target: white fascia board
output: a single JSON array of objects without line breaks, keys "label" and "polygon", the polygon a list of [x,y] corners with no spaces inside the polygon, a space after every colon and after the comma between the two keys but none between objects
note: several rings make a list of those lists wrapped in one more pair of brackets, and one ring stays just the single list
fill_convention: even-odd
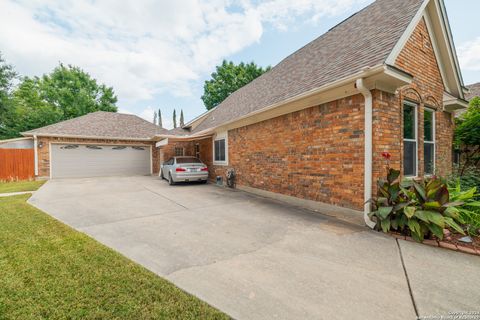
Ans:
[{"label": "white fascia board", "polygon": [[26,136],[31,137],[35,136],[40,137],[44,137],[65,138],[82,139],[103,140],[110,140],[131,141],[143,141],[145,142],[152,141],[153,137],[147,138],[149,137],[141,138],[137,138],[115,137],[110,137],[104,136],[106,137],[94,136],[79,135],[57,134],[49,134],[27,133],[21,133]]},{"label": "white fascia board", "polygon": [[155,145],[157,148],[160,147],[168,145],[168,138],[164,139],[158,142],[157,141]]},{"label": "white fascia board", "polygon": [[28,137],[14,138],[10,139],[0,140],[0,144],[11,142],[26,140],[30,140],[33,139],[33,135],[32,137]]},{"label": "white fascia board", "polygon": [[[453,64],[455,71],[454,72],[458,87],[458,92],[463,93],[462,89],[463,85],[463,80],[461,74],[461,70],[459,64],[458,59],[455,48],[450,26],[443,1],[444,0],[437,0],[439,1],[434,1],[437,11],[440,17],[443,35],[447,43],[447,48],[450,60]],[[464,98],[463,96],[459,98]]]},{"label": "white fascia board", "polygon": [[[198,122],[201,122],[205,117],[216,109],[216,107],[213,108],[203,113],[186,123],[183,127],[183,128],[188,127],[195,127],[195,124]],[[199,124],[201,123],[197,123]]]},{"label": "white fascia board", "polygon": [[420,8],[398,41],[389,55],[386,60],[386,64],[395,65],[396,60],[407,42],[410,38],[413,32],[423,16],[425,9],[431,0],[424,0]]},{"label": "white fascia board", "polygon": [[311,90],[293,97],[271,105],[256,111],[247,114],[243,116],[230,121],[224,123],[216,127],[209,128],[197,133],[196,135],[203,135],[210,134],[217,131],[223,130],[232,124],[241,120],[252,117],[259,114],[276,108],[292,102],[320,93],[336,88],[349,83],[354,83],[359,78],[365,78],[376,74],[383,73],[386,68],[384,64],[380,64],[373,67],[367,67],[359,71],[354,74],[317,88]]},{"label": "white fascia board", "polygon": [[465,101],[460,99],[455,99],[457,98],[449,100],[443,100],[444,110],[450,112],[454,111],[468,108],[469,104]]},{"label": "white fascia board", "polygon": [[413,81],[413,76],[400,70],[395,67],[387,65],[385,65],[385,68],[384,73],[389,76],[398,80],[406,85],[407,84],[411,84]]}]

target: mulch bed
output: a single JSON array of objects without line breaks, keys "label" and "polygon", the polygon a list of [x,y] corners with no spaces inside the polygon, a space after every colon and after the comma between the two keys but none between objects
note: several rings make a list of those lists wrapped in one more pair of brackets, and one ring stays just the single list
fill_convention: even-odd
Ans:
[{"label": "mulch bed", "polygon": [[[458,240],[465,236],[458,234],[451,234],[450,236],[445,238],[442,240],[436,239],[438,238],[424,240],[423,244],[437,247],[441,247],[447,249],[480,256],[480,237],[472,237],[473,243],[465,243]],[[398,233],[390,233],[390,235],[398,239],[415,242],[410,236],[406,236]]]}]

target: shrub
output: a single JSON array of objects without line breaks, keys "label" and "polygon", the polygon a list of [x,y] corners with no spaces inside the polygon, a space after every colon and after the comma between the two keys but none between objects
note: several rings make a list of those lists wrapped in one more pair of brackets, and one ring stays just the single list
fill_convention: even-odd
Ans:
[{"label": "shrub", "polygon": [[479,194],[477,194],[477,188],[473,187],[465,191],[464,191],[459,180],[458,179],[454,187],[449,188],[450,196],[450,200],[456,202],[463,202],[463,204],[456,209],[459,213],[465,225],[465,229],[470,236],[478,236],[480,233],[480,207]]},{"label": "shrub", "polygon": [[458,181],[463,191],[469,190],[474,187],[478,190],[480,190],[480,170],[476,168],[472,167],[467,168],[463,169],[463,174],[461,169],[457,166],[453,171],[452,175],[449,176],[448,181],[449,188],[456,188]]},{"label": "shrub", "polygon": [[464,224],[458,207],[464,204],[462,201],[450,202],[450,195],[446,183],[435,177],[418,182],[412,180],[399,183],[400,171],[390,168],[388,164],[390,157],[388,153],[381,154],[387,161],[387,175],[386,179],[379,179],[377,197],[371,199],[372,211],[369,215],[371,219],[376,219],[376,229],[388,232],[393,229],[407,235],[411,235],[416,241],[422,242],[424,238],[433,235],[443,240],[443,229],[449,228],[464,235],[464,231],[459,224]]}]

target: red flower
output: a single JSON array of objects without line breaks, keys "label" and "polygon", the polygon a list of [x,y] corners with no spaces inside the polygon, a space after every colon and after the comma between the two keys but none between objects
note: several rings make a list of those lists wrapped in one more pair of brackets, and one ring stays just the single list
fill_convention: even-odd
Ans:
[{"label": "red flower", "polygon": [[386,159],[386,160],[390,160],[391,156],[391,154],[387,152],[382,152],[382,157]]}]

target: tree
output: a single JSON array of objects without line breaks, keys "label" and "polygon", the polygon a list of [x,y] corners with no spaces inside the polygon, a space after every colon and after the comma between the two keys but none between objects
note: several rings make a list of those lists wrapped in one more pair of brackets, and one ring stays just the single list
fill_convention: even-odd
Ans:
[{"label": "tree", "polygon": [[162,119],[161,111],[162,110],[158,109],[158,126],[162,128],[163,128]]},{"label": "tree", "polygon": [[185,123],[184,125],[184,118],[183,109],[181,109],[180,120],[180,127],[184,127]]},{"label": "tree", "polygon": [[236,65],[232,62],[228,62],[224,60],[221,65],[216,67],[216,72],[211,74],[211,80],[205,81],[204,88],[204,93],[201,98],[203,100],[205,107],[209,110],[217,106],[231,94],[272,68],[270,66],[263,68],[258,66],[253,62],[247,64],[243,63]]},{"label": "tree", "polygon": [[117,99],[112,88],[102,84],[99,85],[90,75],[79,68],[70,65],[66,67],[61,63],[51,74],[45,75],[41,78],[36,78],[33,80],[39,83],[40,94],[49,104],[58,107],[63,113],[63,119],[68,119],[80,116],[91,112],[100,111],[105,111],[116,112],[117,108],[115,104]]},{"label": "tree", "polygon": [[9,130],[6,126],[7,119],[10,117],[10,111],[13,106],[11,96],[11,92],[13,85],[13,81],[17,76],[12,65],[7,64],[0,52],[0,139],[6,137],[10,137]]},{"label": "tree", "polygon": [[155,111],[154,110],[153,123],[154,124],[156,125],[157,123],[157,112]]},{"label": "tree", "polygon": [[11,118],[8,124],[11,137],[18,136],[20,132],[26,131],[58,122],[63,120],[63,113],[60,109],[44,100],[41,95],[38,86],[40,84],[32,79],[25,78],[16,89],[13,94],[13,107],[10,113]]},{"label": "tree", "polygon": [[462,154],[464,160],[461,167],[461,174],[463,174],[466,169],[471,166],[478,167],[480,163],[480,97],[475,97],[470,102],[469,108],[467,110],[461,117],[457,119],[455,134],[455,146]]},{"label": "tree", "polygon": [[24,77],[12,94],[12,105],[7,112],[0,134],[0,138],[9,138],[19,136],[21,132],[80,116],[91,112],[100,111],[117,112],[116,104],[117,99],[112,88],[103,84],[99,84],[90,75],[79,68],[61,64],[51,72],[41,77]]},{"label": "tree", "polygon": [[177,128],[176,117],[176,111],[174,108],[173,115],[173,127],[176,128]]}]

